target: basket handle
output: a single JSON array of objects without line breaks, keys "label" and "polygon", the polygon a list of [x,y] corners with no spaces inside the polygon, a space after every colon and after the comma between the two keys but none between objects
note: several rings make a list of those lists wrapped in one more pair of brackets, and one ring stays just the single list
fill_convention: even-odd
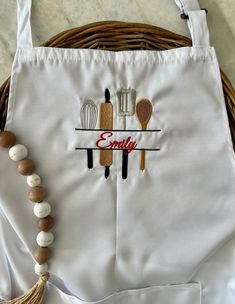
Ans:
[{"label": "basket handle", "polygon": [[[206,17],[206,13],[204,9],[200,9],[199,5],[198,0],[174,0],[181,11],[181,16],[184,16],[185,19],[187,19],[188,26],[191,34],[193,46],[200,47],[207,47],[210,45],[209,38],[209,34]],[[17,25],[18,23],[17,32],[17,48],[33,48],[31,25],[30,20],[31,14],[32,0],[17,0]]]}]

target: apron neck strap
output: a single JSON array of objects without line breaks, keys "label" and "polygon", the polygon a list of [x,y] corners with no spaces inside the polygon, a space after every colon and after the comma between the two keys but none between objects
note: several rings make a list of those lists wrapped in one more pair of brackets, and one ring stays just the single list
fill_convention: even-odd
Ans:
[{"label": "apron neck strap", "polygon": [[[187,23],[191,34],[193,46],[198,47],[206,47],[210,46],[208,26],[207,25],[206,14],[205,10],[201,9],[197,0],[174,0],[180,9],[182,14],[188,17]],[[32,38],[31,25],[30,21],[32,0],[17,0],[17,22],[18,26],[17,31],[17,48],[23,48],[27,47],[31,48],[33,47]]]},{"label": "apron neck strap", "polygon": [[205,9],[201,9],[199,4],[197,0],[175,0],[176,4],[180,8],[181,14],[183,14],[187,20],[188,26],[191,34],[192,40],[192,45],[196,47],[209,47],[210,45],[209,32],[207,22],[206,13]]},{"label": "apron neck strap", "polygon": [[32,40],[31,23],[30,24],[31,10],[32,0],[17,0],[17,48],[23,48],[28,47],[32,48],[33,46]]}]

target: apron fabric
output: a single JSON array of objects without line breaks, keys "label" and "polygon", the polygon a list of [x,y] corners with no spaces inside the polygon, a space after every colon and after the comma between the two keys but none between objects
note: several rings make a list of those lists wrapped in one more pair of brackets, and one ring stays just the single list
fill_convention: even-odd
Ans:
[{"label": "apron fabric", "polygon": [[[50,278],[46,285],[45,303],[52,304],[68,303],[131,304],[233,304],[235,300],[235,237],[235,160],[223,93],[218,62],[214,47],[210,46],[205,10],[201,10],[196,0],[175,0],[181,12],[187,14],[193,45],[164,51],[124,51],[116,52],[101,50],[33,47],[30,22],[31,0],[18,0],[18,24],[17,47],[12,68],[8,110],[5,130],[15,132],[19,141],[29,149],[29,156],[38,166],[36,172],[42,179],[42,183],[48,190],[47,201],[51,204],[55,225],[52,231],[56,239],[51,247],[55,254],[49,262]],[[28,187],[25,176],[16,173],[16,163],[10,160],[6,151],[1,148],[0,219],[0,298],[7,300],[23,293],[35,283],[37,276],[34,272],[37,227],[32,204],[27,198]],[[151,103],[152,113],[146,130],[142,130],[136,114],[123,117],[119,115],[120,99],[131,98],[132,105],[147,99]],[[112,130],[104,131],[99,124],[101,106],[104,102],[106,87],[110,93],[109,107],[113,107]],[[86,100],[93,100],[98,117],[95,127],[89,130],[82,125],[81,110]],[[117,142],[112,150],[112,159],[108,179],[104,174],[104,165],[100,164],[101,151],[98,140],[102,147]],[[128,178],[122,178],[122,168],[123,146],[118,145],[129,140],[137,145],[128,155]],[[93,169],[87,167],[87,149],[93,148]],[[141,149],[145,149],[145,170],[139,170]]]}]

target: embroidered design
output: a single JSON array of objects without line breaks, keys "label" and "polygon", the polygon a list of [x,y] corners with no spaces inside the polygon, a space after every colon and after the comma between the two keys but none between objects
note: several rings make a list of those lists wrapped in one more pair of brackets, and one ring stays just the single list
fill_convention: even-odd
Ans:
[{"label": "embroidered design", "polygon": [[[136,111],[137,117],[140,123],[142,130],[146,130],[147,129],[147,125],[152,115],[152,108],[153,110],[152,103],[147,99],[142,99],[137,103],[136,107]],[[140,170],[144,170],[145,168],[145,149],[141,150],[140,166]]]},{"label": "embroidered design", "polygon": [[[121,89],[117,91],[118,101],[118,115],[123,117],[123,129],[126,130],[126,116],[133,116],[135,113],[136,92],[134,89]],[[122,178],[126,180],[128,173],[128,152],[127,154],[125,150],[123,150],[122,157]]]},{"label": "embroidered design", "polygon": [[[100,128],[103,129],[108,130],[112,130],[113,128],[113,106],[110,100],[110,93],[108,89],[106,89],[105,92],[105,102],[101,104],[100,105]],[[105,178],[108,178],[110,171],[110,166],[112,165],[113,159],[113,152],[112,150],[106,151],[108,150],[100,150],[100,164],[105,167]]]},{"label": "embroidered design", "polygon": [[[87,165],[89,169],[93,168],[93,150],[99,150],[99,161],[100,165],[105,167],[104,174],[105,178],[108,178],[110,174],[110,167],[113,163],[113,150],[122,150],[122,178],[126,179],[128,175],[128,155],[135,150],[140,150],[140,170],[145,170],[145,151],[158,151],[161,149],[157,148],[138,146],[138,142],[133,135],[128,134],[126,137],[114,132],[131,132],[135,133],[154,132],[158,132],[162,130],[156,129],[147,130],[147,126],[151,118],[153,110],[152,102],[145,98],[139,100],[136,104],[136,91],[132,89],[122,89],[117,91],[118,101],[117,107],[118,115],[123,118],[123,129],[113,129],[113,105],[110,99],[110,93],[109,89],[105,89],[105,102],[101,103],[98,107],[92,99],[86,99],[82,105],[80,110],[81,126],[83,128],[75,128],[75,130],[86,131],[98,131],[99,133],[94,141],[94,145],[84,145],[84,147],[76,147],[75,150],[87,150]],[[134,129],[126,130],[126,117],[135,115],[141,125],[141,129],[135,130]],[[99,128],[96,128],[98,114],[99,110]]]},{"label": "embroidered design", "polygon": [[[80,111],[81,124],[82,128],[87,129],[94,129],[97,123],[98,109],[96,105],[92,99],[87,99],[83,104]],[[89,169],[93,168],[93,153],[92,149],[87,149],[87,165]]]}]

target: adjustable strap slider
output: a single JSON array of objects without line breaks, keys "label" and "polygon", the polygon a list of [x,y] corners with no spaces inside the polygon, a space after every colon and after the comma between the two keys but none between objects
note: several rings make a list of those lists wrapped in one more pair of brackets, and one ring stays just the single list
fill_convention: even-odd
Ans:
[{"label": "adjustable strap slider", "polygon": [[190,18],[189,17],[186,13],[181,13],[180,15],[181,19],[185,20]]},{"label": "adjustable strap slider", "polygon": [[[184,11],[183,14],[182,12],[180,16],[181,18],[181,19],[185,20],[189,19],[189,17]],[[203,9],[206,13],[207,15],[208,11],[206,8],[201,8],[202,11]]]}]

